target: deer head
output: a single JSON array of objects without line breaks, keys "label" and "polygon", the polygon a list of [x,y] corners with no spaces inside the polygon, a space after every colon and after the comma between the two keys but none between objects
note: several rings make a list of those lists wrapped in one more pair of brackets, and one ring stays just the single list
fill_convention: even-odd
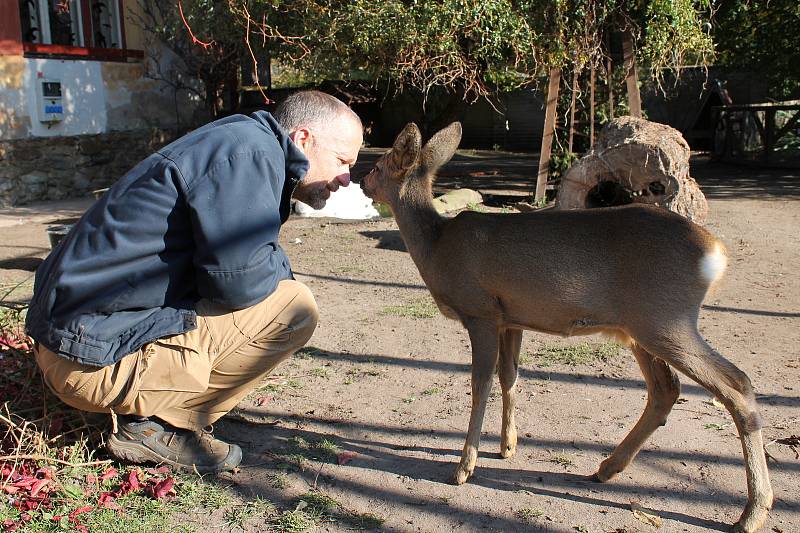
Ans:
[{"label": "deer head", "polygon": [[362,184],[365,194],[376,201],[383,202],[391,205],[393,200],[403,197],[413,182],[426,186],[428,190],[436,171],[452,157],[460,142],[462,130],[460,123],[455,122],[438,132],[421,148],[421,130],[413,123],[407,124],[397,137],[391,149],[380,158],[368,175],[364,177]]}]

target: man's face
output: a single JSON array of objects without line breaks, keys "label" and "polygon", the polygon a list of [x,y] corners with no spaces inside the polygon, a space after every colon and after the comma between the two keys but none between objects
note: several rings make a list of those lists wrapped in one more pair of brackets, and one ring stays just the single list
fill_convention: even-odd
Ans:
[{"label": "man's face", "polygon": [[359,150],[363,142],[361,127],[350,116],[343,116],[336,120],[326,128],[316,131],[300,128],[292,134],[292,139],[305,154],[310,164],[307,174],[294,190],[293,197],[309,205],[315,209],[322,209],[331,193],[336,191],[341,186],[348,186],[350,182],[350,169],[356,162]]}]

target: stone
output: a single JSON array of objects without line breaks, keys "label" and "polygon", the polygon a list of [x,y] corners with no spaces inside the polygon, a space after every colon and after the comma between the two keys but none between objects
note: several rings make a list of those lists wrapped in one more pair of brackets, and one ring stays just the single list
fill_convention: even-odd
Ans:
[{"label": "stone", "polygon": [[450,190],[449,191],[433,200],[434,207],[439,213],[443,213],[453,211],[464,208],[472,204],[478,204],[482,203],[482,195],[477,191],[466,188]]},{"label": "stone", "polygon": [[679,132],[671,127],[642,119],[627,116],[612,120],[601,132],[596,143],[588,153],[567,170],[560,182],[556,202],[556,209],[567,209],[602,207],[635,203],[657,205],[678,213],[699,224],[704,224],[708,211],[708,205],[703,194],[695,180],[689,176],[690,148]]},{"label": "stone", "polygon": [[25,185],[30,187],[37,184],[45,184],[48,180],[48,176],[42,172],[37,171],[29,173],[20,176],[19,180]]}]

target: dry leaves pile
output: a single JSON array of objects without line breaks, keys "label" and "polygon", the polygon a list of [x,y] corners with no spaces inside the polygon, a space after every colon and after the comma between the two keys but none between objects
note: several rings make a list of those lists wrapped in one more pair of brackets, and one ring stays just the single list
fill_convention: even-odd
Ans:
[{"label": "dry leaves pile", "polygon": [[88,531],[84,521],[92,511],[110,509],[122,513],[124,509],[115,501],[120,497],[136,493],[156,499],[168,498],[175,494],[174,481],[167,467],[146,470],[134,469],[121,474],[105,460],[96,460],[92,451],[102,447],[103,427],[87,419],[85,414],[68,408],[59,402],[45,386],[34,360],[31,342],[22,332],[21,320],[10,320],[5,316],[0,328],[0,397],[4,400],[0,406],[0,531],[15,531],[28,529],[32,523],[51,522],[61,530]]}]

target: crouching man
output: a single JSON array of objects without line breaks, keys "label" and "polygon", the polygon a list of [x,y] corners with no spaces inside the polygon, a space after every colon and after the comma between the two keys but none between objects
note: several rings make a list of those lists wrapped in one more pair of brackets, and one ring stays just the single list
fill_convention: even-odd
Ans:
[{"label": "crouching man", "polygon": [[262,111],[220,119],[188,134],[141,161],[92,206],[36,271],[34,294],[26,319],[27,332],[36,341],[35,356],[47,384],[62,401],[80,410],[110,413],[116,424],[107,446],[112,455],[133,462],[163,462],[188,471],[219,472],[239,465],[243,450],[212,436],[212,424],[236,406],[272,370],[308,341],[317,325],[318,309],[309,288],[294,280],[287,257],[278,243],[280,226],[288,219],[292,196],[320,210],[332,192],[347,185],[363,139],[361,121],[343,102],[316,90],[292,94],[277,107],[274,116]]}]

